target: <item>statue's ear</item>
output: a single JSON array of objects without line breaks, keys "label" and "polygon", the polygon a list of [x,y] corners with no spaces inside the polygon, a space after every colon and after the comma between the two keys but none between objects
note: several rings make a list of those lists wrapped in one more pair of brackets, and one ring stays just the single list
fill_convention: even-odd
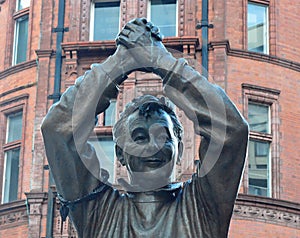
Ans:
[{"label": "statue's ear", "polygon": [[126,164],[123,151],[121,147],[119,147],[116,143],[115,147],[115,151],[117,158],[122,165],[123,166],[127,165]]},{"label": "statue's ear", "polygon": [[178,144],[178,153],[177,162],[175,163],[180,164],[182,158],[183,152],[183,145],[182,141],[179,141]]}]

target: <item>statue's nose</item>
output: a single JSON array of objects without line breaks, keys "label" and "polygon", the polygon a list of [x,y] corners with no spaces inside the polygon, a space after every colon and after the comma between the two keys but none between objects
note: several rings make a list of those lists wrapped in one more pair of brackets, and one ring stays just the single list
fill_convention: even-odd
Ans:
[{"label": "statue's nose", "polygon": [[161,149],[162,145],[161,145],[158,143],[157,142],[154,137],[152,138],[150,138],[150,140],[147,146],[147,152],[152,155],[149,156],[151,156],[155,154]]}]

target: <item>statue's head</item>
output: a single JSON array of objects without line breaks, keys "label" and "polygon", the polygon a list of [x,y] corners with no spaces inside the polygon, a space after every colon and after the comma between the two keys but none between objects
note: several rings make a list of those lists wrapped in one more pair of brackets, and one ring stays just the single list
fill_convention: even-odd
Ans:
[{"label": "statue's head", "polygon": [[116,155],[121,164],[127,168],[131,184],[139,184],[139,186],[147,186],[148,180],[152,183],[156,181],[165,185],[170,182],[173,169],[176,162],[180,162],[183,148],[182,139],[183,129],[169,101],[164,97],[159,99],[150,95],[145,95],[135,99],[127,105],[119,120],[115,125],[113,130],[113,134],[116,145],[115,147]]}]

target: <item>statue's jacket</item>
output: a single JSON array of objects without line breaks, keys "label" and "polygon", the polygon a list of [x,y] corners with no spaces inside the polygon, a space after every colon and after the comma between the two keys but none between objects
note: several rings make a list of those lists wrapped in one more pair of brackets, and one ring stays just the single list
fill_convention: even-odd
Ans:
[{"label": "statue's jacket", "polygon": [[101,182],[99,178],[100,166],[94,148],[87,142],[94,127],[95,114],[102,112],[109,106],[109,100],[113,95],[105,89],[114,87],[113,81],[108,78],[104,63],[94,66],[92,70],[77,79],[75,85],[68,88],[58,103],[51,107],[42,125],[42,130],[48,160],[58,191],[64,199],[71,201],[86,196],[96,187],[103,189],[96,198],[70,207],[70,217],[78,232],[78,236],[90,238],[99,237],[117,238],[126,237],[199,237],[223,238],[227,236],[233,208],[244,164],[248,138],[248,126],[244,119],[222,89],[218,86],[212,84],[187,64],[183,59],[179,59],[176,64],[163,79],[163,92],[177,107],[181,109],[194,124],[195,133],[201,136],[201,144],[199,150],[200,162],[196,172],[190,180],[181,184],[170,185],[159,190],[142,193],[128,193],[122,194],[108,185]]}]

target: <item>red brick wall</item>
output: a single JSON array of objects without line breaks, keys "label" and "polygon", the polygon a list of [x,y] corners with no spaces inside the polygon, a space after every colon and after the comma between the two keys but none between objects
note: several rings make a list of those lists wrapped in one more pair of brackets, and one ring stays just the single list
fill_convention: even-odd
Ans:
[{"label": "red brick wall", "polygon": [[[17,65],[12,67],[11,63],[14,26],[13,14],[15,13],[15,1],[5,1],[1,5],[0,20],[2,23],[0,27],[1,32],[0,37],[0,96],[0,104],[22,95],[27,95],[25,100],[22,101],[26,102],[23,112],[24,122],[23,126],[24,134],[22,141],[22,149],[20,159],[20,166],[19,185],[20,199],[26,199],[25,192],[29,192],[32,188],[33,177],[32,172],[36,164],[33,160],[33,154],[36,152],[34,144],[37,137],[34,132],[39,130],[39,125],[36,124],[36,120],[39,106],[36,104],[37,100],[38,70],[36,59],[37,59],[36,50],[40,47],[51,49],[51,34],[52,14],[55,14],[51,8],[53,1],[48,1],[31,1],[31,5],[29,9],[28,44],[27,57],[27,62]],[[10,226],[0,227],[0,237],[28,237],[28,225],[20,225],[13,211],[9,222]],[[45,9],[51,9],[46,17],[41,18],[43,14],[41,11],[42,3]],[[44,176],[38,176],[37,178],[42,186],[44,181]],[[41,25],[44,29],[50,33],[48,35],[41,33]],[[1,150],[0,159],[3,160],[2,141],[0,142]],[[7,216],[0,218],[2,225],[7,221],[1,219],[7,219]],[[45,76],[48,69],[48,65],[41,74]],[[40,116],[44,116],[47,110],[44,109]],[[45,162],[43,156],[38,159],[43,163]],[[49,78],[48,77],[44,79],[47,86]],[[40,88],[41,91],[45,91],[45,88]],[[45,99],[44,101],[45,108],[47,105]],[[41,166],[40,172],[44,172]],[[41,140],[40,145],[43,147]],[[45,41],[49,43],[47,46]],[[2,189],[2,181],[0,186]],[[48,93],[46,88],[46,95]],[[0,173],[2,175],[2,170]]]},{"label": "red brick wall", "polygon": [[[8,33],[7,31],[8,25],[6,24],[0,24],[0,32],[1,30],[0,39],[0,44],[1,46],[5,46],[6,45],[6,41]],[[9,19],[8,6],[10,5],[6,4],[2,4],[1,7],[1,11],[0,18],[1,22],[6,22],[5,19]],[[0,70],[1,72],[4,68],[5,57],[5,47],[0,47],[0,57],[1,55],[0,62]]]},{"label": "red brick wall", "polygon": [[0,229],[0,237],[7,238],[27,238],[28,236],[28,225],[23,225],[21,226],[8,228],[6,229]]},{"label": "red brick wall", "polygon": [[251,220],[232,220],[231,222],[230,229],[228,237],[231,238],[286,238],[298,238],[299,236],[299,229],[275,225],[262,222],[258,222]]},{"label": "red brick wall", "polygon": [[[263,3],[269,5],[269,28],[270,50],[270,54],[285,59],[298,62],[300,61],[300,51],[299,53],[300,44],[299,40],[295,40],[300,38],[300,32],[297,30],[300,20],[299,10],[300,6],[300,2],[291,0],[276,1],[260,0],[254,1],[251,2]],[[209,13],[210,23],[214,23],[214,29],[210,29],[210,40],[215,41],[229,40],[231,47],[239,49],[247,49],[247,0],[238,0],[226,1],[210,1],[210,6]],[[198,1],[198,8],[201,12],[201,1]]]},{"label": "red brick wall", "polygon": [[300,6],[300,2],[291,0],[285,0],[283,1],[275,1],[276,11],[275,19],[276,23],[276,46],[277,44],[276,51],[276,55],[279,57],[285,58],[290,60],[300,62],[300,41],[297,39],[300,39],[300,32],[298,28],[300,20],[300,16],[299,12]]},{"label": "red brick wall", "polygon": [[[11,100],[13,98],[23,95],[29,95],[24,101],[26,103],[23,109],[23,130],[22,146],[23,150],[20,156],[20,166],[22,167],[20,171],[20,183],[21,191],[20,198],[25,200],[25,196],[24,192],[30,191],[32,162],[32,156],[33,134],[35,115],[36,88],[35,84],[36,80],[36,67],[34,67],[29,69],[9,76],[0,80],[1,86],[1,93],[8,93],[8,94],[0,98],[0,103]],[[15,92],[13,91],[17,88],[21,89]],[[2,152],[0,156],[3,158],[3,151]],[[3,142],[1,140],[1,148]],[[24,89],[20,88],[24,87]],[[0,180],[2,181],[2,177]],[[1,185],[2,188],[2,182]]]},{"label": "red brick wall", "polygon": [[299,146],[300,136],[297,132],[300,128],[299,120],[300,114],[300,106],[299,102],[300,98],[300,93],[299,72],[297,71],[288,69],[265,62],[261,62],[254,60],[235,57],[228,57],[228,69],[227,92],[232,99],[237,105],[240,110],[242,110],[242,96],[241,87],[242,83],[246,83],[265,87],[280,90],[279,100],[280,136],[280,189],[281,187],[280,196],[281,199],[300,202],[299,192],[300,186],[300,176],[298,172],[300,169],[300,162],[299,158],[300,154]]}]

